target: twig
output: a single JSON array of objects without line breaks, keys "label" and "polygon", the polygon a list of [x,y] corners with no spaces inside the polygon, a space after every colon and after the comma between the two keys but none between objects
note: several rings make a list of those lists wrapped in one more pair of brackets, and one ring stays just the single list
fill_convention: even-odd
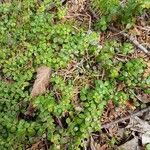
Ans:
[{"label": "twig", "polygon": [[91,24],[92,20],[91,16],[87,13],[86,13],[89,18],[89,22],[88,29],[91,30]]},{"label": "twig", "polygon": [[63,127],[63,125],[59,117],[56,117],[56,120],[58,124],[62,129]]},{"label": "twig", "polygon": [[136,116],[140,116],[144,113],[150,111],[150,107],[148,107],[144,109],[134,113],[130,115],[119,119],[112,122],[108,123],[102,125],[102,128],[108,128],[116,124],[127,120],[131,118],[132,117]]},{"label": "twig", "polygon": [[146,48],[139,43],[133,36],[130,36],[124,32],[120,32],[119,31],[119,30],[113,27],[109,27],[110,30],[117,32],[119,32],[119,34],[120,34],[125,37],[131,42],[138,48],[144,52],[148,54],[149,52]]}]

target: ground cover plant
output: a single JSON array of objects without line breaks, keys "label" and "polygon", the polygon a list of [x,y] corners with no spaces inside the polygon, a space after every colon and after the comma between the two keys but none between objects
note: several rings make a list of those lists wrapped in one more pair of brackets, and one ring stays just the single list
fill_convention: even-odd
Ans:
[{"label": "ground cover plant", "polygon": [[91,6],[96,14],[102,17],[97,21],[96,26],[97,27],[102,29],[100,30],[106,30],[110,22],[119,22],[128,27],[130,27],[135,23],[136,17],[137,16],[140,14],[142,14],[142,12],[145,8],[149,8],[150,6],[149,2],[146,0],[133,0],[121,1],[121,2],[118,0],[110,0],[106,1],[100,0],[91,0]]},{"label": "ground cover plant", "polygon": [[[134,57],[134,47],[131,43],[118,41],[114,39],[107,40],[101,45],[99,42],[101,38],[101,33],[93,30],[86,30],[81,26],[80,28],[65,18],[67,11],[66,5],[59,0],[25,0],[19,1],[15,0],[13,1],[6,1],[0,2],[0,149],[5,150],[20,150],[37,148],[35,144],[39,142],[41,147],[48,149],[52,149],[57,150],[61,149],[78,150],[88,146],[88,140],[92,133],[101,130],[101,123],[100,119],[108,101],[111,99],[116,106],[125,106],[127,101],[131,99],[134,101],[137,90],[144,92],[149,94],[150,80],[150,74],[145,75],[145,71],[148,67],[147,62],[144,58],[138,57]],[[92,0],[94,5],[100,4],[95,10],[101,10],[102,15],[108,20],[104,24],[101,17],[99,30],[106,30],[105,24],[112,21],[112,16],[120,7],[119,1],[108,1],[112,6],[108,7],[104,1]],[[140,12],[145,8],[144,1],[140,1],[130,0],[126,5],[128,12],[125,8],[121,9],[117,17],[123,22],[131,18],[132,14],[136,14]],[[118,85],[123,85],[122,89],[118,89]],[[125,16],[119,16],[124,12]],[[96,20],[93,26],[97,26]]]}]

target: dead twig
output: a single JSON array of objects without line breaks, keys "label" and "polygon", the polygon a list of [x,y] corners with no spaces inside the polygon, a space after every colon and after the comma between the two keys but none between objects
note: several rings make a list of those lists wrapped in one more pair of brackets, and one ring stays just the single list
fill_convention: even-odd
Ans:
[{"label": "dead twig", "polygon": [[56,117],[57,122],[60,127],[63,128],[63,125],[59,117]]},{"label": "dead twig", "polygon": [[125,37],[131,42],[138,48],[147,54],[150,52],[142,45],[132,36],[130,36],[124,32],[123,31],[121,32],[117,29],[113,27],[109,27],[109,29],[115,32],[120,32],[118,33]]},{"label": "dead twig", "polygon": [[130,118],[135,116],[139,116],[143,115],[143,113],[150,111],[150,107],[148,107],[146,108],[141,110],[130,115],[119,119],[112,122],[107,123],[102,125],[102,128],[108,128],[118,123],[123,122],[130,119]]}]

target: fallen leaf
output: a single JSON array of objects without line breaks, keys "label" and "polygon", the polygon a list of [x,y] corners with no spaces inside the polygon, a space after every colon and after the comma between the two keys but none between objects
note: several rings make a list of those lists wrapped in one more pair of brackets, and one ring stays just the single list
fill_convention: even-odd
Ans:
[{"label": "fallen leaf", "polygon": [[140,119],[141,118],[135,117],[134,117],[130,118],[130,120],[129,125],[125,128],[129,128],[130,130],[138,132],[142,140],[142,142],[143,146],[144,146],[150,142],[150,124],[149,126],[148,122],[145,121]]},{"label": "fallen leaf", "polygon": [[33,85],[33,88],[31,92],[31,96],[34,97],[45,93],[46,91],[46,87],[48,86],[49,82],[50,72],[51,72],[49,67],[43,66],[37,69],[37,76],[35,81]]},{"label": "fallen leaf", "polygon": [[135,150],[139,149],[138,143],[138,139],[136,138],[133,139],[127,142],[120,146],[119,147],[118,149],[121,150]]},{"label": "fallen leaf", "polygon": [[130,121],[127,127],[125,128],[128,128],[133,131],[140,132],[138,133],[143,133],[143,134],[147,132],[150,132],[150,125],[148,124],[149,123],[143,120],[138,117],[134,116],[135,117],[131,117],[130,120]]}]

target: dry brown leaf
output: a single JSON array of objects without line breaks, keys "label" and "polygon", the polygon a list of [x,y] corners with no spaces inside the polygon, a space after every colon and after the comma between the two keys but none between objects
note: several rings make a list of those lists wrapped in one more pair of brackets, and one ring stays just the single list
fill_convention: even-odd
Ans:
[{"label": "dry brown leaf", "polygon": [[37,76],[33,86],[33,88],[31,92],[31,96],[34,97],[45,93],[46,91],[46,87],[47,87],[49,83],[50,71],[51,73],[50,68],[46,67],[47,66],[43,66],[37,69]]}]

